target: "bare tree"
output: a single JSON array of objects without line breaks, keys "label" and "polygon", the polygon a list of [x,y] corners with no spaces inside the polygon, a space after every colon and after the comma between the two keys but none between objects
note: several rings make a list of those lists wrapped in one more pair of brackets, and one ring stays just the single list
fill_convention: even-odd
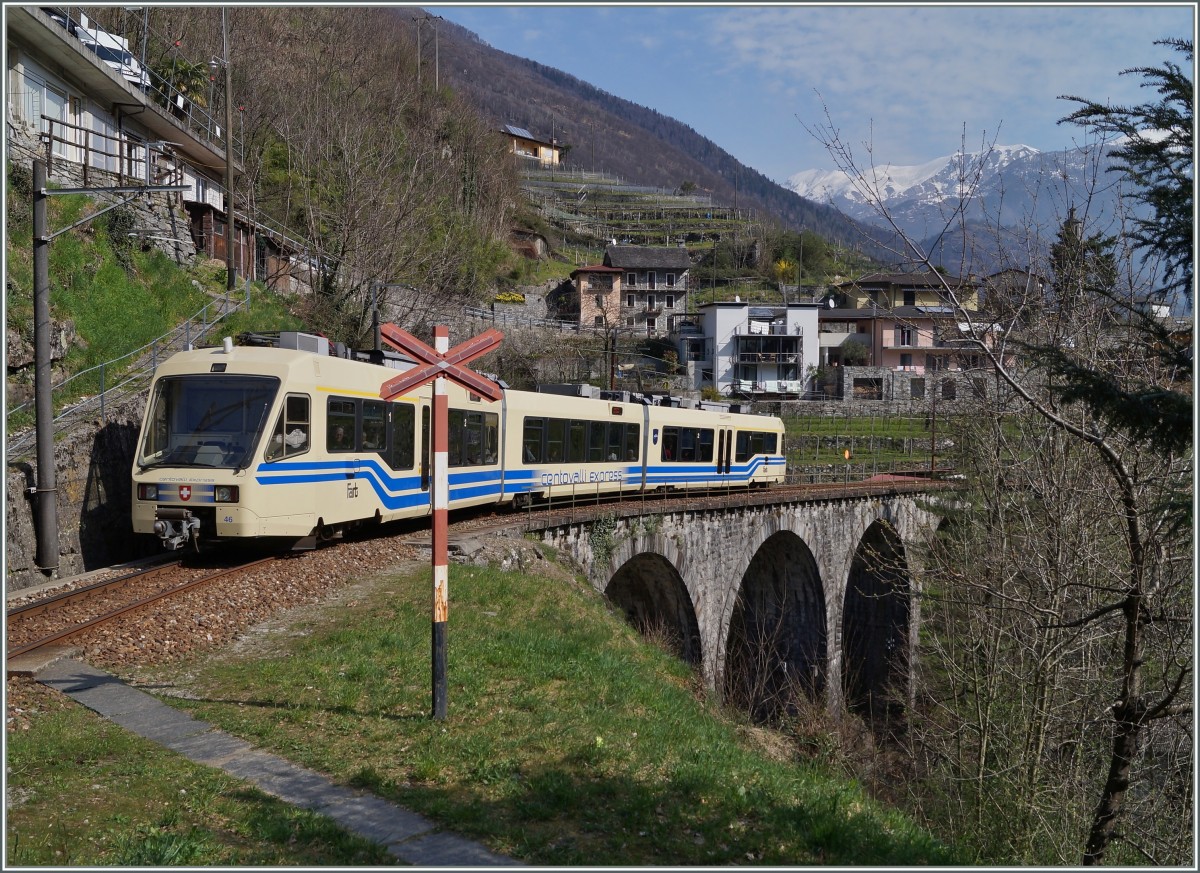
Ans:
[{"label": "bare tree", "polygon": [[[962,343],[986,360],[996,385],[985,414],[958,421],[958,438],[968,443],[968,482],[947,532],[930,544],[925,589],[930,595],[925,710],[916,736],[923,779],[919,806],[956,834],[973,836],[985,858],[1047,863],[1099,863],[1116,843],[1120,861],[1189,863],[1192,762],[1186,750],[1191,734],[1192,637],[1190,532],[1172,523],[1171,500],[1191,492],[1190,437],[1182,444],[1107,414],[1078,391],[1073,373],[1092,373],[1133,395],[1146,385],[1191,395],[1191,374],[1149,350],[1163,338],[1159,323],[1139,304],[1149,292],[1120,249],[1110,252],[1115,267],[1098,285],[1087,250],[1105,249],[1105,236],[1087,232],[1088,191],[1081,190],[1060,220],[1057,257],[1050,259],[1050,229],[1029,226],[1014,236],[994,223],[991,243],[1029,281],[998,304],[975,311],[949,281],[942,289],[963,329]],[[896,249],[911,265],[933,271],[934,259],[890,218],[874,164],[861,165],[826,113],[826,124],[811,131],[902,242]],[[964,233],[989,147],[981,157],[962,156],[958,198],[947,206],[945,229]],[[961,274],[969,272],[970,249],[965,247]],[[1128,228],[1116,227],[1115,242],[1128,237]]]}]

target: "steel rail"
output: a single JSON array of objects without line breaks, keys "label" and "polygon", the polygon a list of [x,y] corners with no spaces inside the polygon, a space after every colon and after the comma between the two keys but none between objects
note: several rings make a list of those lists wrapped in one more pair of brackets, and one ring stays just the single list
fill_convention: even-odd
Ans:
[{"label": "steel rail", "polygon": [[[196,586],[209,583],[226,576],[245,571],[258,565],[278,560],[277,556],[271,556],[223,570],[192,580],[181,585],[136,601],[82,623],[74,625],[54,634],[24,645],[8,650],[7,657],[12,658],[58,642],[90,628],[106,623],[126,613],[150,604],[179,594]],[[120,580],[127,583],[128,579]]]}]

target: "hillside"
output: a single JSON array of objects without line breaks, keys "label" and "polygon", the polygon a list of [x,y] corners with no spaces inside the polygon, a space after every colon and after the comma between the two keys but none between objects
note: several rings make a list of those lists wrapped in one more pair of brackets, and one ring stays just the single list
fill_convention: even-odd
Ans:
[{"label": "hillside", "polygon": [[[745,165],[688,126],[654,110],[607,93],[562,71],[494,49],[472,32],[444,20],[438,25],[440,82],[453,88],[496,126],[511,124],[526,128],[538,136],[556,139],[568,149],[563,161],[573,167],[611,174],[633,184],[675,189],[687,182],[695,183],[697,193],[710,194],[714,201],[738,209],[760,211],[759,221],[771,220],[790,230],[808,229],[836,244],[856,248],[878,258],[885,255],[873,241],[882,238],[882,233],[845,217],[835,209],[806,199]],[[407,20],[421,11],[415,8],[397,8],[393,13]]]}]

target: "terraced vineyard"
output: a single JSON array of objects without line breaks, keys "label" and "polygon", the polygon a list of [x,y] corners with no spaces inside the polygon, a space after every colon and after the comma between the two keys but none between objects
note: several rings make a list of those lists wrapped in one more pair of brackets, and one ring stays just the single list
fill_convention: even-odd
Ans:
[{"label": "terraced vineyard", "polygon": [[717,239],[736,234],[745,238],[762,232],[761,222],[753,210],[744,210],[714,203],[708,195],[682,194],[667,189],[629,185],[616,178],[602,174],[557,169],[553,170],[526,170],[522,177],[522,190],[545,220],[556,226],[602,242],[614,239],[624,244],[655,246],[686,244],[693,250],[709,247]]}]

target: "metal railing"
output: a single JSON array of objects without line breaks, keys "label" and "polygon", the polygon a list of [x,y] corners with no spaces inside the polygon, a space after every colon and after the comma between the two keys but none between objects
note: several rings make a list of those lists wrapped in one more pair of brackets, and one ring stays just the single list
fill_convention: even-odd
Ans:
[{"label": "metal railing", "polygon": [[[205,304],[201,310],[173,330],[126,354],[73,374],[50,388],[53,397],[69,396],[87,384],[83,377],[95,376],[96,391],[73,401],[67,400],[52,401],[54,407],[62,409],[53,417],[54,433],[56,437],[81,420],[99,415],[101,419],[105,418],[108,404],[122,400],[144,389],[154,374],[160,359],[176,351],[185,350],[201,340],[229,315],[249,306],[249,284],[247,280],[244,299],[231,299],[229,294]],[[9,437],[6,448],[9,461],[33,449],[36,430],[31,427]],[[7,410],[7,420],[11,421],[13,415],[33,405],[31,399]],[[116,379],[110,386],[107,380],[111,377]]]}]

